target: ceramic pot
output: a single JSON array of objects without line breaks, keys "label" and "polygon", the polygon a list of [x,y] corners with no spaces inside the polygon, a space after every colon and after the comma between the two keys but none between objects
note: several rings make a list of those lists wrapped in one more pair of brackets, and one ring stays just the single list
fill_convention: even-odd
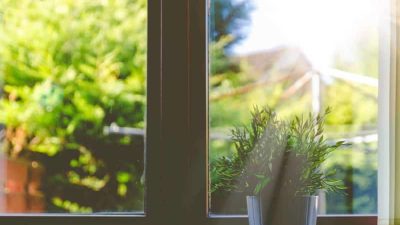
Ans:
[{"label": "ceramic pot", "polygon": [[248,196],[246,197],[247,203],[247,209],[248,213],[249,225],[262,225],[262,213],[261,202],[259,196]]},{"label": "ceramic pot", "polygon": [[[248,211],[249,225],[316,225],[318,209],[318,196],[304,196],[291,198],[287,198],[278,202],[274,203],[274,205],[269,205],[269,207],[264,207],[258,196],[247,196],[247,207]],[[268,205],[268,202],[263,205]]]}]

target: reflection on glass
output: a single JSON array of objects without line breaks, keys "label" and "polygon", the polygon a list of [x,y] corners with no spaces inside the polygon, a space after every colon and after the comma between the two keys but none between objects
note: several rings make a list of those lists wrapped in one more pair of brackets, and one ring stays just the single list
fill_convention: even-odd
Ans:
[{"label": "reflection on glass", "polygon": [[254,106],[267,107],[277,112],[279,119],[288,121],[297,116],[307,115],[308,113],[321,114],[328,106],[332,111],[326,116],[324,136],[329,144],[343,139],[349,144],[332,153],[320,169],[325,171],[336,170],[336,174],[331,177],[341,180],[346,189],[336,193],[319,191],[319,214],[365,214],[377,212],[377,141],[378,45],[378,0],[346,0],[330,1],[308,0],[297,1],[293,0],[212,0],[210,16],[210,73],[209,77],[210,163],[210,212],[215,213],[241,214],[246,213],[246,194],[238,190],[229,190],[223,187],[225,181],[218,173],[216,163],[223,157],[230,161],[238,152],[232,130],[243,125],[249,126],[252,118],[251,112]]},{"label": "reflection on glass", "polygon": [[109,0],[103,1],[1,0],[0,5],[0,73],[2,89],[0,103],[1,144],[0,167],[0,213],[37,213],[54,212],[77,213],[106,212],[134,212],[143,210],[144,192],[144,163],[143,159],[146,98],[145,84],[146,74],[146,31],[147,9],[145,0]]}]

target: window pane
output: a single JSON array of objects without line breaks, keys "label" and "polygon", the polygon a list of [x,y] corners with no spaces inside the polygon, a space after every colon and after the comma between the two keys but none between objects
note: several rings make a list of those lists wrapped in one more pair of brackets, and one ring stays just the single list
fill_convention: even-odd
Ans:
[{"label": "window pane", "polygon": [[[210,18],[209,56],[210,60],[209,89],[209,140],[210,186],[210,209],[211,213],[246,214],[246,196],[256,193],[257,185],[264,187],[259,193],[268,195],[272,188],[273,180],[278,178],[271,168],[265,168],[261,171],[270,171],[269,176],[258,174],[261,164],[254,163],[251,153],[262,147],[266,151],[289,151],[293,146],[297,146],[296,153],[302,145],[292,142],[295,136],[293,126],[296,126],[296,116],[307,120],[308,113],[312,113],[310,120],[313,124],[315,115],[323,114],[329,106],[331,112],[325,116],[323,136],[326,140],[326,145],[334,145],[338,140],[347,143],[329,154],[325,162],[317,168],[329,179],[336,179],[341,187],[338,192],[317,190],[313,193],[319,195],[319,214],[373,214],[377,212],[377,162],[378,62],[378,12],[379,0],[338,0],[334,1],[304,0],[300,1],[292,0],[212,0]],[[255,114],[255,106],[261,111],[265,107],[275,113],[262,115],[276,115],[278,122],[290,124],[272,129],[268,125],[263,126],[258,137],[254,132],[251,122]],[[279,147],[272,146],[279,138],[268,139],[265,134],[286,134]],[[298,175],[301,183],[307,176],[304,169],[299,167],[290,172]],[[294,192],[304,194],[304,185],[298,184]],[[273,168],[275,162],[266,160],[265,164]],[[317,140],[322,136],[316,134]]]},{"label": "window pane", "polygon": [[85,0],[75,1],[63,0],[59,1],[45,0],[0,0],[0,73],[2,88],[0,103],[1,143],[0,170],[0,213],[44,213],[139,212],[143,211],[144,194],[144,138],[146,99],[146,47],[147,2],[143,0],[105,0],[97,1]]}]

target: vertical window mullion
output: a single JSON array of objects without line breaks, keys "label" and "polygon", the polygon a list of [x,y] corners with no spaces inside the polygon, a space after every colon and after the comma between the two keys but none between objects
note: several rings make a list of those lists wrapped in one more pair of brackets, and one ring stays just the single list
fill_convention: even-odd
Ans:
[{"label": "vertical window mullion", "polygon": [[160,217],[162,210],[159,206],[159,200],[162,198],[160,188],[163,184],[159,178],[161,175],[161,171],[159,167],[161,161],[161,157],[159,157],[161,145],[161,120],[162,116],[161,105],[162,72],[161,74],[162,63],[161,46],[162,38],[161,34],[162,22],[161,0],[148,0],[148,34],[147,85],[147,95],[148,107],[146,113],[147,117],[145,157],[145,209],[144,207],[147,224],[153,224],[158,222],[156,219]]},{"label": "vertical window mullion", "polygon": [[189,136],[189,120],[188,73],[189,69],[188,56],[188,0],[169,0],[167,1],[162,1],[161,8],[162,23],[161,24],[161,110],[161,141],[159,147],[153,155],[159,158],[153,163],[152,169],[156,171],[151,179],[158,179],[157,183],[158,193],[152,204],[157,204],[157,206],[150,206],[157,209],[157,224],[183,224],[189,217],[187,212],[191,209],[185,206],[188,200],[192,198],[187,188],[190,175],[190,166],[189,162],[190,154],[188,150]]},{"label": "vertical window mullion", "polygon": [[207,29],[208,23],[207,12],[208,0],[203,0],[199,1],[193,0],[189,0],[189,19],[190,23],[189,27],[189,69],[190,119],[190,161],[191,173],[189,181],[190,185],[188,189],[193,197],[189,199],[192,210],[192,217],[200,224],[204,224],[207,217],[208,199],[208,109],[208,56]]}]

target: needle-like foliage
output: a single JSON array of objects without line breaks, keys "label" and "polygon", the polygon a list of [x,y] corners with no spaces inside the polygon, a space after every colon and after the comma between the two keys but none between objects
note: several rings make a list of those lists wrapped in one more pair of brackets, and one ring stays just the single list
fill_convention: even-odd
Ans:
[{"label": "needle-like foliage", "polygon": [[331,111],[326,109],[325,114],[314,116],[310,114],[306,116],[296,117],[292,120],[286,121],[279,120],[275,112],[267,107],[260,109],[254,106],[250,126],[235,127],[232,131],[232,138],[236,151],[231,157],[221,157],[215,164],[214,168],[219,181],[213,184],[213,191],[217,190],[243,192],[249,195],[257,195],[266,190],[271,191],[279,189],[289,195],[314,195],[318,190],[337,191],[344,188],[339,181],[331,178],[335,170],[324,171],[320,168],[331,152],[345,144],[341,141],[329,145],[323,134],[323,130],[325,115]]}]

